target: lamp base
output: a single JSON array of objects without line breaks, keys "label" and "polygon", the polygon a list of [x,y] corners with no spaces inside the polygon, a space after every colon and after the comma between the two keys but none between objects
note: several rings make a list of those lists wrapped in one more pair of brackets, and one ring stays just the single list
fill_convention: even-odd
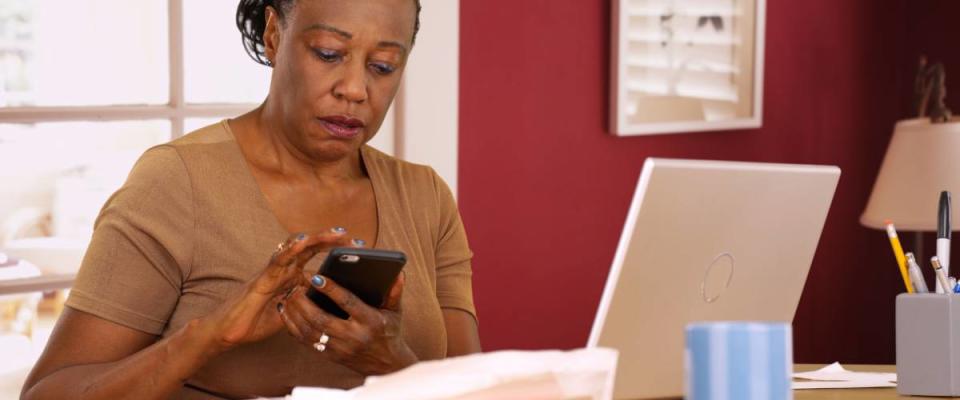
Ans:
[{"label": "lamp base", "polygon": [[[918,262],[922,264],[926,259],[924,255],[924,248],[923,231],[915,231],[914,234],[914,255]],[[923,271],[923,268],[920,269]]]}]

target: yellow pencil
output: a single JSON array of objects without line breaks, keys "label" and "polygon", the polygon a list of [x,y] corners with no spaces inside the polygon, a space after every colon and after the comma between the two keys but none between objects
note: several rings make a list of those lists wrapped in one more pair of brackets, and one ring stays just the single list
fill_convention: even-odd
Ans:
[{"label": "yellow pencil", "polygon": [[890,242],[904,282],[908,293],[914,293],[913,286],[907,271],[906,260],[902,247],[897,235],[896,229],[890,220],[885,221],[887,234]]}]

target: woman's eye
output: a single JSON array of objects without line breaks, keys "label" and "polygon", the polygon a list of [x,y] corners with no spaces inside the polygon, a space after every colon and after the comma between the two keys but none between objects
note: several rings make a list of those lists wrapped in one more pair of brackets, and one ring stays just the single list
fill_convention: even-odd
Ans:
[{"label": "woman's eye", "polygon": [[341,54],[337,51],[325,49],[313,49],[318,58],[325,62],[336,62],[341,58]]},{"label": "woman's eye", "polygon": [[379,74],[384,75],[388,75],[394,72],[396,68],[391,65],[383,63],[370,63],[370,67]]}]

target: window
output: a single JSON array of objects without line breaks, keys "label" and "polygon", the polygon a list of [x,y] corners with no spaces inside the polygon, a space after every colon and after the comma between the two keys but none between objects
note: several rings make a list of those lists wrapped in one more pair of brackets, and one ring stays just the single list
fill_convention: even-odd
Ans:
[{"label": "window", "polygon": [[[233,22],[237,0],[144,0],[133,2],[122,0],[6,0],[0,4],[0,184],[6,188],[0,202],[0,247],[22,235],[89,236],[89,229],[78,228],[97,212],[101,203],[90,207],[121,184],[136,157],[147,148],[179,136],[188,131],[252,109],[264,98],[269,84],[269,69],[248,60]],[[80,192],[69,191],[85,184],[95,186],[99,197],[86,199],[82,204],[60,204],[57,199],[68,198],[73,203]],[[10,226],[15,222],[30,225],[22,216],[24,207],[39,210],[41,226]]]},{"label": "window", "polygon": [[63,294],[20,293],[3,295],[3,281],[32,275],[69,274],[76,271],[92,231],[93,221],[106,199],[121,185],[136,159],[144,150],[195,129],[250,110],[265,98],[271,70],[248,59],[234,24],[237,0],[4,0],[0,2],[0,212],[0,354],[13,356],[0,359],[0,398],[15,398],[62,305]]},{"label": "window", "polygon": [[[146,149],[193,130],[252,109],[266,97],[271,70],[247,59],[234,24],[236,0],[0,0],[0,241],[0,355],[0,398],[17,398],[24,378],[44,345],[65,293],[37,292],[47,287],[70,287],[69,276],[53,274],[76,271],[90,236],[93,221],[106,197],[121,185],[136,158]],[[458,90],[459,0],[424,0],[423,23],[415,54],[404,74],[404,85],[418,90],[401,90],[392,108],[403,117],[395,119],[391,110],[371,145],[414,162],[431,164],[456,192]],[[27,283],[10,284],[11,278],[41,275]]]}]

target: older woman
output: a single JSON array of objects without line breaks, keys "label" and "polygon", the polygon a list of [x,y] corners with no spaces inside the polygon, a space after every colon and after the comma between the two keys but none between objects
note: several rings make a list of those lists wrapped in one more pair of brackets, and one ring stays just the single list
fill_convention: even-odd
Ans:
[{"label": "older woman", "polygon": [[[420,361],[480,351],[471,288],[470,250],[450,189],[430,168],[400,161],[364,145],[379,129],[399,85],[420,22],[417,0],[241,0],[237,17],[248,51],[257,60],[273,68],[269,95],[262,105],[248,114],[205,128],[143,154],[124,185],[104,206],[75,286],[46,349],[25,384],[23,399],[99,399],[240,398],[283,395],[299,384],[347,388],[360,384],[365,376],[391,372]],[[322,253],[335,246],[364,246],[405,251],[409,260],[382,308],[369,307],[330,279],[314,275]],[[319,309],[303,294],[310,285],[330,297],[351,315],[345,321]]]}]

